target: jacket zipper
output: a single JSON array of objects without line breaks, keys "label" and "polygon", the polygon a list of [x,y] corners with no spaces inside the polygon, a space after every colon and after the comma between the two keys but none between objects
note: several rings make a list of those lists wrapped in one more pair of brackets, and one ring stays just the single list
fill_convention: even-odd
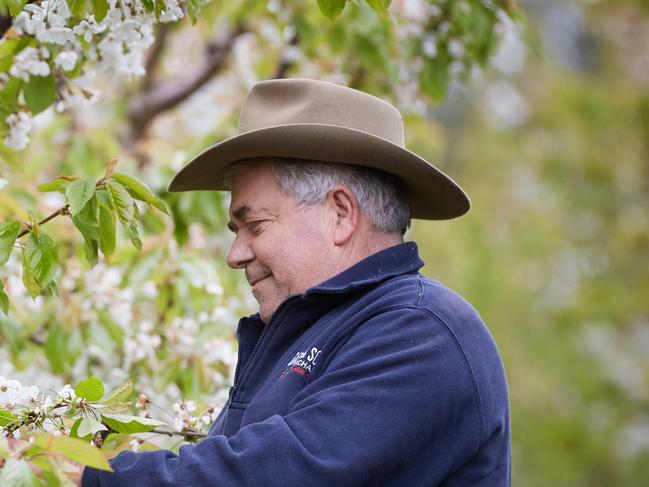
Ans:
[{"label": "jacket zipper", "polygon": [[[265,326],[257,340],[245,364],[241,367],[240,361],[237,364],[233,381],[233,385],[230,387],[228,401],[228,408],[232,400],[232,399],[241,379],[251,364],[258,349],[268,330],[275,321],[279,313],[276,312],[271,319],[269,323]],[[292,295],[287,298],[278,306],[277,310],[278,311],[290,300],[301,295]]]}]

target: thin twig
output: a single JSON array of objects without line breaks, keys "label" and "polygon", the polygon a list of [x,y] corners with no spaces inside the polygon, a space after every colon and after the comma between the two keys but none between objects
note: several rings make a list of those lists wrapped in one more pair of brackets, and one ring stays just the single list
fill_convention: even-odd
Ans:
[{"label": "thin twig", "polygon": [[[39,226],[46,223],[54,218],[59,215],[64,215],[69,214],[69,204],[67,204],[61,208],[50,215],[38,223]],[[31,225],[28,224],[28,228],[18,234],[17,239],[29,233],[32,229]]]},{"label": "thin twig", "polygon": [[202,438],[207,437],[207,433],[205,433],[194,431],[178,432],[166,430],[153,429],[149,432],[153,433],[162,434],[170,436],[182,436],[188,438]]}]

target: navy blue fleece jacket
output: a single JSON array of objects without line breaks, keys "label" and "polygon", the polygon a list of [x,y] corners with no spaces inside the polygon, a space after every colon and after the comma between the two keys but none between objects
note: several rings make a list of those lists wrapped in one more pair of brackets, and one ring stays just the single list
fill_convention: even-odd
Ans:
[{"label": "navy blue fleece jacket", "polygon": [[418,273],[422,264],[415,243],[404,243],[373,255],[331,279],[281,304],[267,327],[256,315],[242,319],[238,327],[239,361],[230,398],[205,440],[196,445],[181,447],[178,455],[166,450],[138,453],[124,452],[111,461],[115,474],[85,469],[83,487],[152,486],[383,486],[473,486],[498,487],[511,485],[510,429],[506,380],[500,357],[490,334],[475,310],[457,294]]}]

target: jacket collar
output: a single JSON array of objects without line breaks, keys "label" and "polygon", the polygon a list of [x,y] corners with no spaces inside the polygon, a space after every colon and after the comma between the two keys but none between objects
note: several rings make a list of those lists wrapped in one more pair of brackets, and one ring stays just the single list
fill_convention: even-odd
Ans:
[{"label": "jacket collar", "polygon": [[[349,268],[324,282],[306,290],[303,294],[292,297],[291,299],[306,300],[313,298],[328,296],[335,299],[347,292],[367,286],[375,285],[388,279],[397,276],[417,272],[424,264],[418,254],[418,246],[413,242],[405,242],[376,253],[366,258]],[[258,312],[241,320],[239,330],[244,322],[249,323],[256,323],[255,331],[258,335],[265,326],[260,317]],[[322,313],[325,308],[317,307],[309,307],[312,313]],[[238,334],[240,344],[243,337]],[[286,302],[279,306],[284,307]]]},{"label": "jacket collar", "polygon": [[377,284],[392,277],[417,272],[424,264],[418,254],[417,244],[413,242],[405,242],[383,250],[364,259],[341,273],[318,285],[309,289],[304,293],[305,297],[321,293],[332,294],[339,293],[365,286]]}]

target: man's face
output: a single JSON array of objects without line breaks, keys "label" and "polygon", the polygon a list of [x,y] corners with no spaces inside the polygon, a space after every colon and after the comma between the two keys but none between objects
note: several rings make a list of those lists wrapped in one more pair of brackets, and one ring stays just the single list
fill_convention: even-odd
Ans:
[{"label": "man's face", "polygon": [[271,163],[267,160],[260,160],[253,165],[247,166],[237,174],[232,181],[229,228],[237,235],[227,256],[228,265],[233,268],[245,270],[246,277],[252,288],[253,295],[259,303],[260,317],[267,323],[280,304],[290,296],[302,293],[307,289],[325,280],[329,276],[328,267],[332,247],[325,205],[299,208],[291,197],[281,191],[273,175]]}]

